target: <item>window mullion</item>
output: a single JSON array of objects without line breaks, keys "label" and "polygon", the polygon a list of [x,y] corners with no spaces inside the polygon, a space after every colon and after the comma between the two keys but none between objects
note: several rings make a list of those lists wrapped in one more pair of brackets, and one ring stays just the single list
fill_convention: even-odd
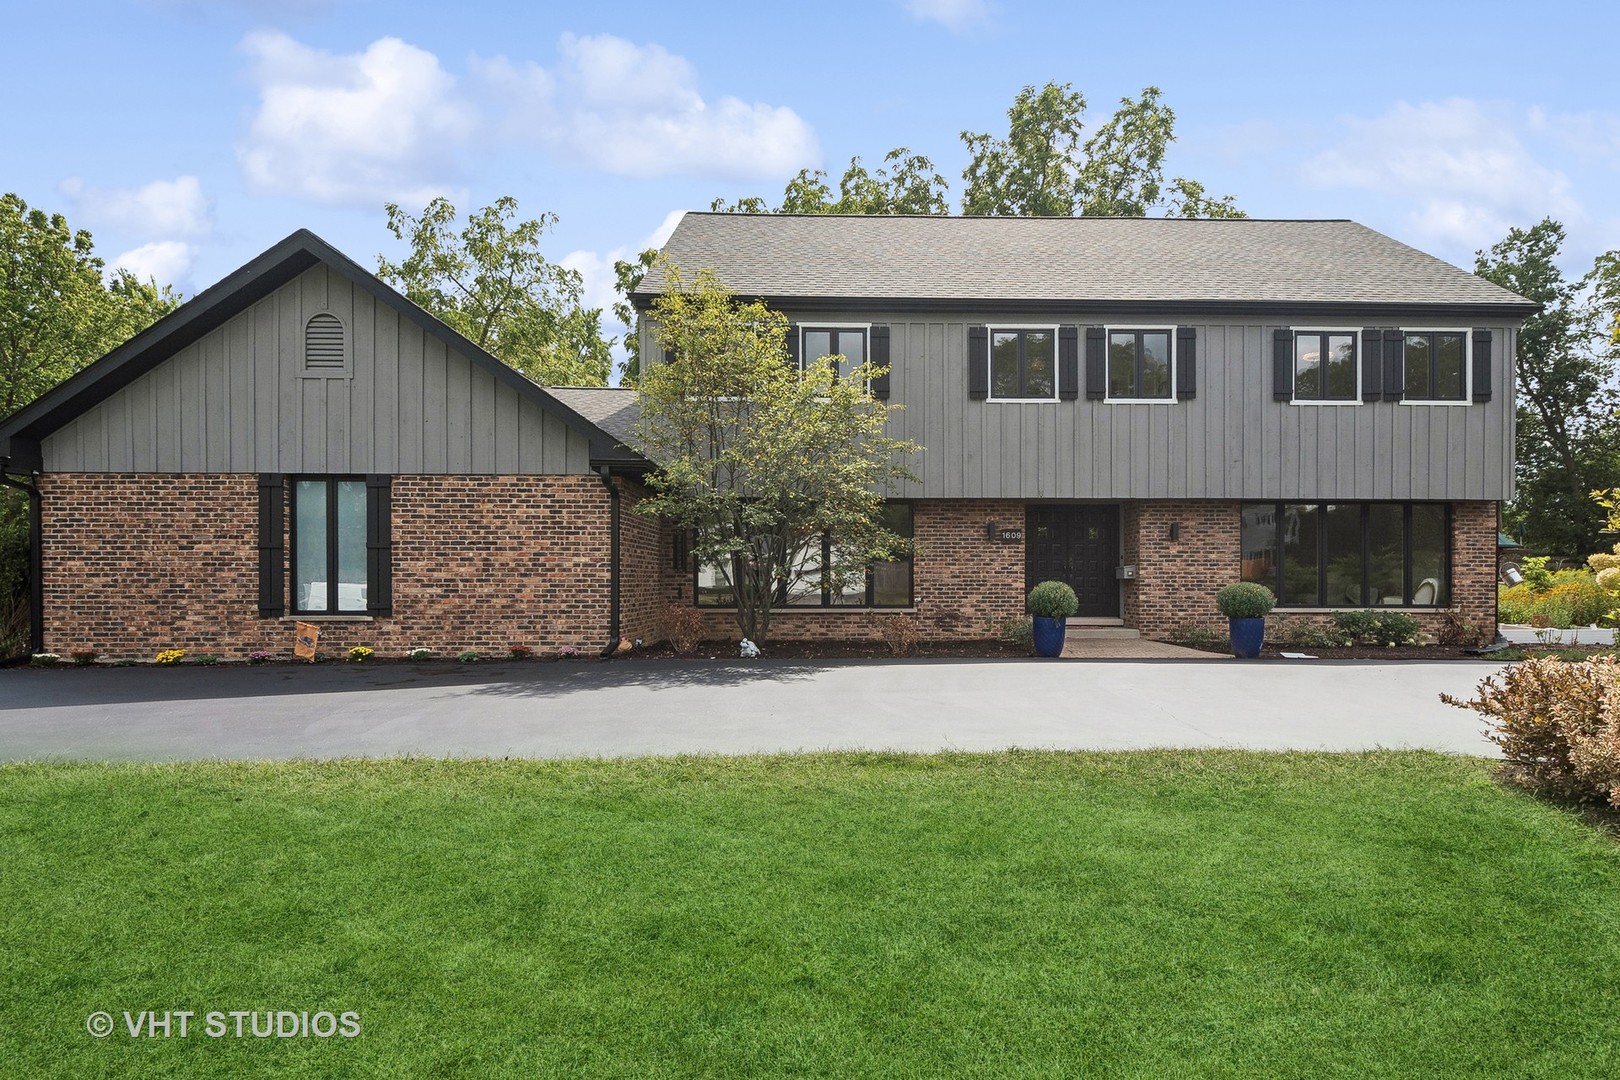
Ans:
[{"label": "window mullion", "polygon": [[327,573],[326,614],[337,614],[338,568],[338,532],[337,523],[339,483],[336,478],[328,478],[326,482],[327,494]]},{"label": "window mullion", "polygon": [[1315,542],[1317,550],[1316,555],[1318,570],[1318,607],[1328,607],[1327,600],[1326,525],[1327,503],[1318,503],[1314,512],[1317,518]]},{"label": "window mullion", "polygon": [[1413,603],[1414,591],[1412,556],[1412,530],[1413,504],[1409,502],[1403,505],[1403,533],[1402,556],[1403,591],[1403,604],[1409,606]]}]

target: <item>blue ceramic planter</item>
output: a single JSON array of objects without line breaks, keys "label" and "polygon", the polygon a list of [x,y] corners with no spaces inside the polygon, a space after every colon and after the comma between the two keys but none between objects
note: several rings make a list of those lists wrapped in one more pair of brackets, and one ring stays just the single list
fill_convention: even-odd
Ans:
[{"label": "blue ceramic planter", "polygon": [[1033,642],[1038,656],[1051,658],[1060,656],[1064,645],[1066,625],[1066,619],[1035,616],[1032,620]]},{"label": "blue ceramic planter", "polygon": [[1235,657],[1252,659],[1259,657],[1264,638],[1265,618],[1229,618],[1229,630],[1232,652]]}]

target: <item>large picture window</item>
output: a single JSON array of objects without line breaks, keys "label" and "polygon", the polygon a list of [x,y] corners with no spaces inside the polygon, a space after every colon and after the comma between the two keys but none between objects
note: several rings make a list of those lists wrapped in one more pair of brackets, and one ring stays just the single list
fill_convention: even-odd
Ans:
[{"label": "large picture window", "polygon": [[1466,401],[1467,335],[1465,331],[1406,331],[1404,336],[1405,400],[1410,401]]},{"label": "large picture window", "polygon": [[368,609],[368,504],[367,481],[362,477],[297,478],[293,483],[292,524],[294,613],[299,614],[365,614]]},{"label": "large picture window", "polygon": [[1056,333],[1054,328],[1026,329],[991,329],[989,333],[990,343],[990,398],[1004,400],[1055,400],[1057,396],[1056,371]]},{"label": "large picture window", "polygon": [[[793,582],[779,593],[773,606],[781,608],[910,607],[913,599],[911,558],[872,563],[863,574],[853,575],[839,586],[828,572],[837,551],[837,538],[824,533],[788,557],[795,570]],[[728,576],[718,564],[697,563],[694,594],[698,607],[735,607],[736,601],[732,583],[740,571],[735,567]],[[912,509],[909,503],[886,503],[881,512],[885,529],[909,539],[912,535]]]},{"label": "large picture window", "polygon": [[1307,402],[1354,402],[1358,400],[1357,357],[1356,332],[1347,331],[1296,331],[1294,339],[1294,377],[1293,400]]},{"label": "large picture window", "polygon": [[1439,607],[1449,606],[1449,506],[1431,503],[1248,503],[1242,507],[1242,578],[1272,588],[1283,607],[1357,608],[1386,606]]},{"label": "large picture window", "polygon": [[1108,337],[1108,398],[1114,400],[1167,401],[1172,399],[1172,374],[1171,331],[1167,329],[1151,330],[1110,330]]}]

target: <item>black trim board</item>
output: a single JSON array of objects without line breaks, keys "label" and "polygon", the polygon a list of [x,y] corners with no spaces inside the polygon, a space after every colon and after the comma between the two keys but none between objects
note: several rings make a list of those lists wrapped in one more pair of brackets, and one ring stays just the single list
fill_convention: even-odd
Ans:
[{"label": "black trim board", "polygon": [[40,468],[37,442],[106,399],[313,266],[321,262],[486,369],[499,380],[553,413],[589,441],[591,461],[635,466],[646,460],[625,450],[612,437],[545,390],[414,303],[310,231],[301,228],[131,339],[0,422],[0,456],[13,458],[13,469]]}]

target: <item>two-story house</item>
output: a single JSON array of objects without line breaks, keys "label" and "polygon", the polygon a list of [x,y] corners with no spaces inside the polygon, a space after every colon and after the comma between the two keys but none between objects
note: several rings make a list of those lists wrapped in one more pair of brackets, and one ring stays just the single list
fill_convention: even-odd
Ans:
[{"label": "two-story house", "polygon": [[[1513,481],[1513,356],[1517,329],[1534,304],[1353,222],[686,215],[664,252],[682,270],[712,269],[738,296],[763,299],[790,316],[795,357],[869,357],[891,369],[871,390],[904,407],[893,423],[922,446],[915,483],[890,493],[889,522],[914,537],[916,553],[834,593],[812,581],[785,598],[772,630],[777,637],[867,637],[882,611],[911,611],[931,638],[984,638],[1021,613],[1028,586],[1051,577],[1072,583],[1086,618],[1164,635],[1181,625],[1216,625],[1215,590],[1241,577],[1271,585],[1288,613],[1397,606],[1437,629],[1446,611],[1494,622],[1496,520]],[[406,650],[600,649],[626,637],[657,641],[666,604],[706,608],[714,638],[734,632],[723,575],[694,562],[676,531],[634,511],[650,463],[633,451],[633,391],[539,388],[308,232],[298,232],[0,424],[0,475],[33,491],[35,649],[140,658],[167,647],[229,656],[290,653],[293,622],[317,622],[328,655],[359,644],[397,655]],[[645,312],[664,285],[656,267],[633,299]],[[646,325],[641,354],[660,360]]]},{"label": "two-story house", "polygon": [[[1182,625],[1219,625],[1214,592],[1239,578],[1269,585],[1287,613],[1384,606],[1410,610],[1429,631],[1453,608],[1477,625],[1494,626],[1498,504],[1512,496],[1514,452],[1513,357],[1519,324],[1537,308],[1517,295],[1351,221],[786,216],[687,214],[662,252],[684,272],[711,268],[737,296],[762,299],[791,318],[790,349],[802,360],[836,353],[889,366],[872,392],[904,407],[895,432],[922,445],[917,482],[893,493],[892,518],[911,529],[918,550],[909,568],[879,567],[865,592],[801,592],[772,626],[781,636],[856,636],[861,606],[914,609],[933,636],[974,635],[1021,612],[1026,589],[1044,578],[1067,580],[1080,598],[1080,617],[1163,635]],[[712,571],[696,566],[680,595],[716,607],[727,600]],[[664,287],[655,267],[634,299],[645,309]],[[658,358],[646,330],[642,355]]]}]

